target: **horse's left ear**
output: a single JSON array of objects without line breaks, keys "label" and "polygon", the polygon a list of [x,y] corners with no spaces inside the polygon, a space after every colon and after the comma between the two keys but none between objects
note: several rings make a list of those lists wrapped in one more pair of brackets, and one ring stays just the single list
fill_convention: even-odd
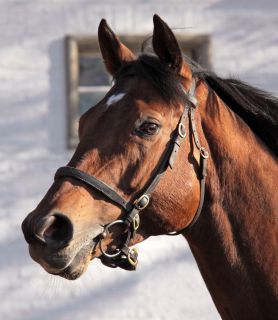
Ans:
[{"label": "horse's left ear", "polygon": [[178,73],[184,78],[186,82],[191,81],[192,73],[188,64],[184,61],[180,47],[176,38],[169,26],[156,14],[153,17],[154,28],[153,37],[153,47],[154,51],[162,62],[166,63],[170,67]]},{"label": "horse's left ear", "polygon": [[112,30],[107,23],[105,19],[102,19],[99,25],[98,32],[98,36],[100,49],[107,69],[109,73],[113,76],[115,75],[121,66],[124,61],[130,61],[135,59],[135,55],[122,43]]}]

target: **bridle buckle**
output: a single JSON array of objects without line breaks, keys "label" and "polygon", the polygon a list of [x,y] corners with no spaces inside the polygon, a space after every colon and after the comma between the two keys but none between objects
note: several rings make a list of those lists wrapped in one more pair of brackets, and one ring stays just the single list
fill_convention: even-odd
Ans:
[{"label": "bridle buckle", "polygon": [[127,256],[128,261],[134,268],[137,264],[138,262],[137,255],[138,257],[138,252],[136,248],[132,248],[134,249],[130,249]]},{"label": "bridle buckle", "polygon": [[181,122],[180,122],[178,126],[178,133],[181,138],[185,138],[186,136],[186,132],[184,124]]},{"label": "bridle buckle", "polygon": [[133,230],[135,231],[139,228],[140,224],[140,218],[138,213],[134,216],[133,221]]},{"label": "bridle buckle", "polygon": [[139,197],[139,198],[135,200],[134,205],[137,208],[135,209],[141,210],[145,209],[148,205],[150,200],[150,196],[146,194],[143,194],[143,195]]},{"label": "bridle buckle", "polygon": [[202,158],[206,159],[209,158],[209,152],[204,148],[206,147],[201,147],[200,149],[200,153],[202,157]]}]

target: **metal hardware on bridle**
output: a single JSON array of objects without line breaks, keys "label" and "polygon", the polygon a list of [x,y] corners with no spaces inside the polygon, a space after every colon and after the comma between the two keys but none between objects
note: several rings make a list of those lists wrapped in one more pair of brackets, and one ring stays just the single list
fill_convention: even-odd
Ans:
[{"label": "metal hardware on bridle", "polygon": [[[80,181],[101,193],[112,202],[122,208],[128,214],[122,219],[116,220],[106,225],[103,231],[98,237],[99,245],[102,255],[100,258],[102,263],[110,267],[120,267],[127,270],[136,270],[138,253],[136,249],[129,247],[130,240],[135,237],[136,232],[140,225],[140,211],[144,210],[149,205],[152,191],[153,191],[169,165],[172,170],[181,144],[181,140],[186,137],[186,129],[185,124],[188,116],[195,144],[200,153],[200,170],[199,174],[200,186],[200,199],[197,211],[189,226],[177,232],[168,233],[171,235],[175,235],[186,232],[191,229],[198,219],[200,215],[204,201],[206,172],[207,166],[207,160],[209,156],[207,151],[200,143],[196,128],[195,119],[195,110],[198,104],[195,94],[196,83],[194,78],[189,92],[185,92],[187,102],[184,109],[172,138],[167,149],[161,159],[156,172],[148,184],[144,192],[132,203],[125,200],[114,190],[109,186],[95,177],[75,168],[67,166],[59,168],[55,175],[55,179],[66,177],[67,178],[73,178]],[[125,240],[120,248],[115,249],[113,253],[108,253],[107,249],[103,248],[103,241],[108,235],[111,229],[116,226],[120,226],[124,227]]]}]

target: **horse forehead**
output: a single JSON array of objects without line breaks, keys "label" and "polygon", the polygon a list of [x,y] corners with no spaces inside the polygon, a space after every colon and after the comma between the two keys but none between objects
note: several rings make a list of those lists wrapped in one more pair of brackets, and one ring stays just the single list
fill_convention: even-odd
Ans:
[{"label": "horse forehead", "polygon": [[135,103],[140,112],[143,113],[150,115],[148,116],[153,116],[156,118],[161,119],[161,120],[166,118],[168,113],[169,113],[170,108],[166,108],[168,107],[161,101],[154,101],[156,100],[150,101],[146,101],[143,99],[135,99]]},{"label": "horse forehead", "polygon": [[118,102],[123,99],[123,97],[127,94],[123,92],[118,92],[120,93],[116,93],[110,96],[107,101],[106,103],[107,107],[109,107],[114,104]]}]

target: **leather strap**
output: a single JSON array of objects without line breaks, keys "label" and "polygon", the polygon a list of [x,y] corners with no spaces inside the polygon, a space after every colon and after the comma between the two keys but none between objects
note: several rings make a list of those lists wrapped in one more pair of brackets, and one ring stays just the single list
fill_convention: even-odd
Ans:
[{"label": "leather strap", "polygon": [[201,173],[199,178],[200,180],[200,198],[198,208],[193,219],[189,225],[185,228],[178,232],[179,234],[184,233],[189,233],[192,229],[194,225],[195,225],[199,218],[203,207],[205,194],[205,186],[206,176],[207,162],[208,154],[206,150],[203,151],[207,153],[200,153],[200,159]]},{"label": "leather strap", "polygon": [[88,174],[76,168],[67,166],[63,166],[65,167],[60,167],[57,171],[54,178],[55,180],[59,178],[66,177],[75,179],[83,182],[90,187],[100,192],[113,202],[121,207],[125,210],[128,211],[131,209],[132,205],[128,202],[126,201],[119,195],[113,189],[103,182],[95,177]]},{"label": "leather strap", "polygon": [[168,234],[168,235],[173,236],[186,233],[189,233],[199,218],[201,213],[204,201],[205,191],[205,186],[207,166],[207,161],[209,154],[203,146],[202,148],[199,138],[196,127],[195,118],[195,110],[198,104],[198,102],[194,95],[196,85],[194,81],[188,94],[188,98],[191,104],[191,109],[190,107],[188,111],[190,119],[190,123],[194,141],[196,146],[199,150],[200,154],[200,171],[198,177],[200,181],[200,198],[198,208],[193,219],[188,226],[179,231],[175,231]]}]

